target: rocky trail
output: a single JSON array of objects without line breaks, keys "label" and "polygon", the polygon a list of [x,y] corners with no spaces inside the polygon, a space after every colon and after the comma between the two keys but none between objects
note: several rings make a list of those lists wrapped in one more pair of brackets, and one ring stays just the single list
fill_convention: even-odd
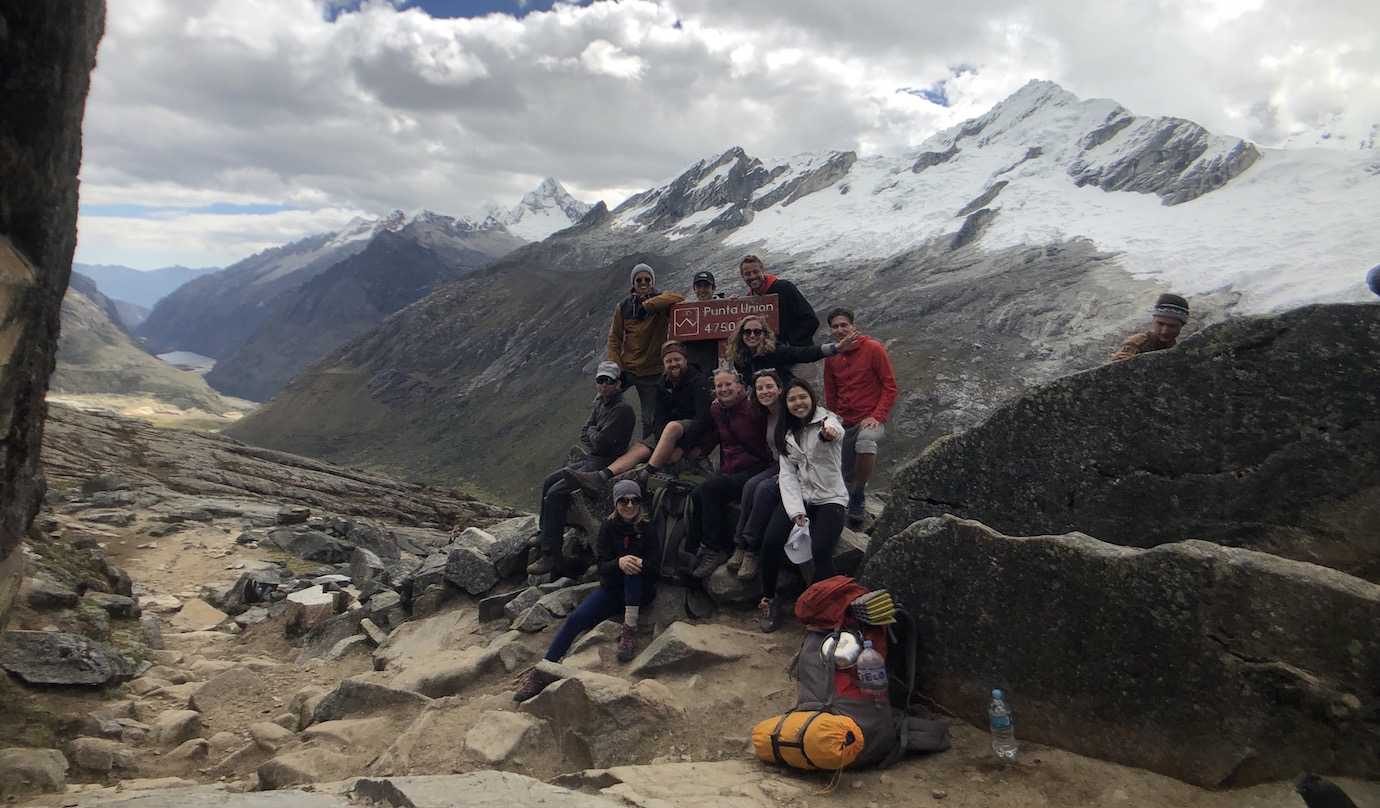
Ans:
[{"label": "rocky trail", "polygon": [[[537,662],[559,620],[592,584],[528,580],[520,572],[533,519],[442,492],[241,445],[215,436],[159,430],[131,421],[55,408],[45,448],[51,491],[30,540],[28,576],[0,652],[5,702],[19,714],[0,731],[0,779],[7,797],[50,806],[271,806],[416,805],[688,806],[1065,805],[1295,806],[1300,802],[1286,783],[1216,793],[1147,772],[1028,743],[1015,766],[993,759],[985,732],[955,721],[951,751],[906,760],[890,770],[846,772],[839,782],[761,765],[748,748],[751,725],[792,705],[795,685],[784,673],[802,638],[797,627],[762,636],[745,610],[707,607],[668,585],[643,621],[639,656],[626,666],[614,661],[616,627],[608,622],[580,640],[562,665],[537,665],[552,685],[525,703],[512,702],[513,677]],[[1380,800],[1377,784],[1341,779],[1356,799]]]}]

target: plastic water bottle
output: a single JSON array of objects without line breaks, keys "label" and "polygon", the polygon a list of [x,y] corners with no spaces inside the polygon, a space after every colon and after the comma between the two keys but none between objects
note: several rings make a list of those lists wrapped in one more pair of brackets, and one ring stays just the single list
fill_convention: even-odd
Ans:
[{"label": "plastic water bottle", "polygon": [[1004,700],[1003,691],[995,688],[992,692],[992,701],[989,707],[989,719],[993,753],[1002,761],[1014,761],[1018,751],[1018,743],[1014,734],[1014,724],[1011,713]]},{"label": "plastic water bottle", "polygon": [[874,649],[872,640],[865,640],[863,646],[856,663],[856,670],[860,688],[877,702],[882,702],[888,699],[889,683],[884,657]]}]

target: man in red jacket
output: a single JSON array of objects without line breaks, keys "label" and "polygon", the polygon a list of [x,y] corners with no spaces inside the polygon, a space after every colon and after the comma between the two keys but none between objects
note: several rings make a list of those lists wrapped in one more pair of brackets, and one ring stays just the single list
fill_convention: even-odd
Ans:
[{"label": "man in red jacket", "polygon": [[840,307],[828,312],[827,323],[836,342],[857,333],[860,341],[856,350],[828,357],[823,365],[826,407],[838,415],[845,427],[842,462],[844,475],[849,487],[848,524],[853,529],[861,528],[865,520],[864,501],[866,485],[875,471],[878,441],[884,436],[884,427],[898,393],[890,358],[885,347],[879,340],[858,333],[853,311]]}]

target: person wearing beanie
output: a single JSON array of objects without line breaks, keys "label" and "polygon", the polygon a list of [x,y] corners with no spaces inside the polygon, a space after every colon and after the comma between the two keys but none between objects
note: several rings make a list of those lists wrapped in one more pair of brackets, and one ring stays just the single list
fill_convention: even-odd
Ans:
[{"label": "person wearing beanie", "polygon": [[1117,362],[1124,361],[1141,354],[1167,349],[1174,346],[1183,327],[1189,319],[1189,307],[1186,299],[1178,294],[1166,293],[1160,295],[1151,312],[1151,321],[1149,330],[1129,337],[1112,356],[1112,361]]},{"label": "person wearing beanie", "polygon": [[[599,587],[588,595],[569,615],[552,640],[544,658],[552,663],[561,661],[577,637],[605,620],[621,617],[622,622],[617,648],[617,657],[620,662],[629,662],[635,656],[637,627],[641,609],[653,603],[659,571],[659,548],[642,506],[642,488],[631,480],[621,480],[613,486],[614,511],[605,520],[601,528],[596,547]],[[544,683],[534,670],[529,670],[520,680],[513,697],[515,701],[524,701],[542,691]]]},{"label": "person wearing beanie", "polygon": [[630,293],[615,309],[607,340],[607,359],[620,365],[631,378],[626,381],[637,389],[642,438],[651,438],[655,415],[656,394],[662,371],[660,349],[666,338],[672,306],[684,300],[682,295],[673,292],[659,293],[655,287],[655,272],[649,264],[639,263],[630,272]]},{"label": "person wearing beanie", "polygon": [[636,478],[643,486],[651,476],[681,459],[685,454],[694,452],[698,437],[693,428],[694,423],[707,423],[710,404],[708,383],[705,376],[688,362],[686,345],[678,341],[667,341],[661,348],[663,375],[658,385],[652,434],[660,437],[654,441],[649,438],[638,439],[624,454],[602,469],[592,470],[565,469],[566,480],[594,496],[602,496],[611,481],[618,476],[634,470],[640,464],[647,463]]},{"label": "person wearing beanie", "polygon": [[[542,483],[539,510],[539,557],[527,566],[527,572],[532,575],[545,575],[567,565],[561,555],[566,520],[574,488],[566,479],[564,473],[567,468],[594,470],[602,468],[625,451],[632,436],[635,422],[632,406],[624,401],[621,380],[622,370],[616,363],[605,361],[597,365],[594,381],[596,394],[589,417],[583,426],[578,444],[579,458],[567,466],[550,473]],[[584,571],[571,571],[576,577]]]}]

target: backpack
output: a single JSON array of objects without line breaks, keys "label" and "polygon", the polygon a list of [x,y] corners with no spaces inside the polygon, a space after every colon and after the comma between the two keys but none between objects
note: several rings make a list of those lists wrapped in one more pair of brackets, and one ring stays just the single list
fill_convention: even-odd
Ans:
[{"label": "backpack", "polygon": [[694,514],[694,501],[691,495],[696,483],[674,479],[666,482],[659,487],[648,485],[652,489],[652,531],[661,552],[660,575],[662,579],[677,583],[686,583],[695,563],[694,553],[688,551],[687,547],[690,537],[690,527]]}]

